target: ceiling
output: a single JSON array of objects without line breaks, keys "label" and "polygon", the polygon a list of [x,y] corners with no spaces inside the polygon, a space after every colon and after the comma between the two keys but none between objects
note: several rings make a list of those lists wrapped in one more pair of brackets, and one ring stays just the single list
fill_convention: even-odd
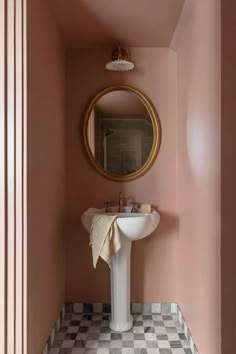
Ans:
[{"label": "ceiling", "polygon": [[120,0],[116,1],[112,0],[47,0],[50,6],[58,24],[62,30],[67,47],[76,48],[94,48],[111,46],[114,47],[119,42],[126,47],[168,47],[170,43],[180,15],[185,0]]},{"label": "ceiling", "polygon": [[129,92],[123,91],[114,91],[116,92],[111,92],[101,97],[97,102],[95,106],[96,114],[97,117],[106,118],[126,118],[146,119],[150,120],[148,112],[146,108],[140,99],[134,94]]}]

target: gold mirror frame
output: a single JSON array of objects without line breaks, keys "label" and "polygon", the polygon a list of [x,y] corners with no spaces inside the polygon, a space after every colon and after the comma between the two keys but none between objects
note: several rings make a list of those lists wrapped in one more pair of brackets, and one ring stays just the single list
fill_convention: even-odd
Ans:
[{"label": "gold mirror frame", "polygon": [[[103,176],[111,180],[120,182],[124,182],[134,180],[142,176],[151,168],[155,161],[160,149],[161,141],[161,125],[159,116],[153,104],[149,98],[145,94],[139,90],[130,86],[124,85],[115,85],[106,88],[101,91],[93,98],[86,111],[84,119],[83,130],[83,136],[85,148],[88,155],[89,161],[96,170]],[[102,166],[98,164],[92,153],[90,149],[88,138],[88,125],[90,116],[93,109],[96,103],[100,98],[106,94],[115,91],[125,91],[136,94],[140,99],[145,106],[150,116],[152,122],[153,130],[153,142],[151,151],[148,158],[142,167],[136,171],[130,174],[121,176],[109,173],[109,172],[102,168]]]}]

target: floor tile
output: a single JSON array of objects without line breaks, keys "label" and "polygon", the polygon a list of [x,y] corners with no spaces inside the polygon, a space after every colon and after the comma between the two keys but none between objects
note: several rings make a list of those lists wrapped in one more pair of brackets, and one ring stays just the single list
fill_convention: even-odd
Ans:
[{"label": "floor tile", "polygon": [[55,334],[55,339],[49,354],[192,354],[186,337],[183,328],[179,322],[177,316],[167,313],[168,303],[164,309],[165,313],[160,313],[150,314],[150,308],[146,305],[145,314],[133,314],[134,324],[132,329],[126,332],[117,332],[113,331],[109,328],[110,314],[110,308],[108,304],[103,305],[103,313],[91,313],[89,304],[84,304],[84,313],[66,313],[59,329]]}]

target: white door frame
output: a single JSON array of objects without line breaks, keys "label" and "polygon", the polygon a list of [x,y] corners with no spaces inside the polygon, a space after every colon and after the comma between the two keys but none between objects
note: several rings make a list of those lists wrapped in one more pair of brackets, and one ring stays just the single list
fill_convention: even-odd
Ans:
[{"label": "white door frame", "polygon": [[27,175],[26,164],[26,139],[27,135],[26,104],[26,0],[0,0],[0,353],[9,354],[27,354],[27,330],[26,301],[27,295],[26,291],[27,271],[27,236],[26,209],[27,202],[26,193],[26,179]]}]

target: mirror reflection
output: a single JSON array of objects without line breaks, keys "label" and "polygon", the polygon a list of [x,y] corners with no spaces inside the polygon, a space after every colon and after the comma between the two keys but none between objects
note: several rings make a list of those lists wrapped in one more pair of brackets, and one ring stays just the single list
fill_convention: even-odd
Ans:
[{"label": "mirror reflection", "polygon": [[92,109],[88,120],[87,131],[87,137],[90,150],[97,163],[105,170],[114,175],[122,176],[131,174],[139,170],[145,163],[149,157],[153,144],[153,127],[151,118],[146,107],[139,97],[134,93],[122,90],[118,90],[107,93],[98,99]]}]

